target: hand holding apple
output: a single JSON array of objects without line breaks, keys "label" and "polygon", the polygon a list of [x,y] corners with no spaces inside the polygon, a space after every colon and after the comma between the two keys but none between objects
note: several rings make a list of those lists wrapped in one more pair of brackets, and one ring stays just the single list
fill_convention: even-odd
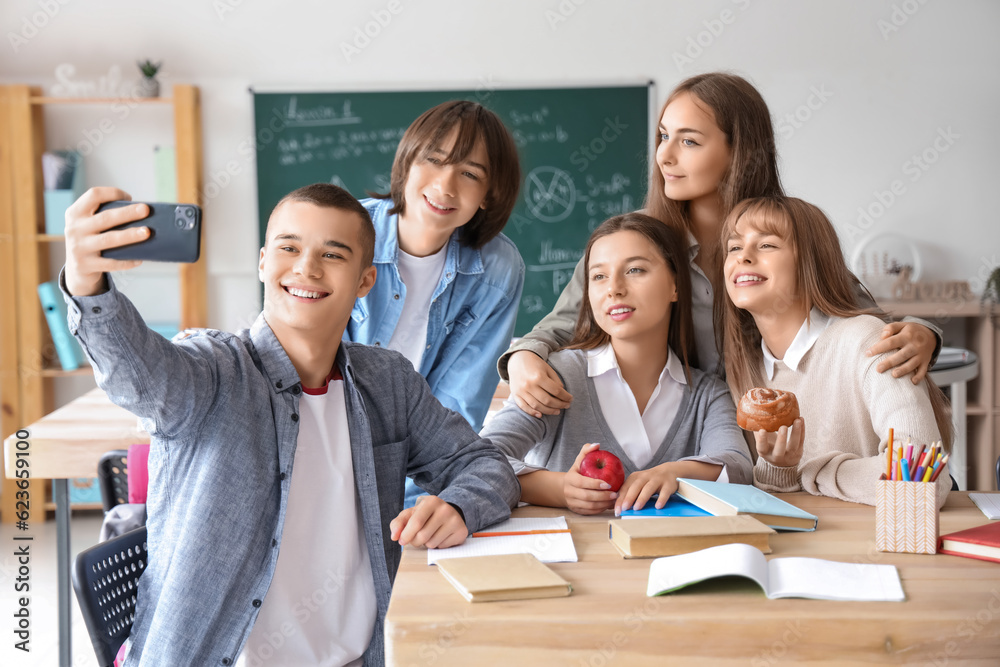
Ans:
[{"label": "hand holding apple", "polygon": [[619,458],[610,452],[594,448],[585,455],[580,465],[580,474],[587,477],[602,480],[607,483],[612,491],[619,491],[625,479],[624,470]]},{"label": "hand holding apple", "polygon": [[563,476],[563,494],[567,508],[579,514],[598,514],[613,507],[615,499],[618,495],[607,481],[581,475],[581,465],[587,454],[593,451],[598,451],[599,444],[594,443],[584,445],[570,469]]}]

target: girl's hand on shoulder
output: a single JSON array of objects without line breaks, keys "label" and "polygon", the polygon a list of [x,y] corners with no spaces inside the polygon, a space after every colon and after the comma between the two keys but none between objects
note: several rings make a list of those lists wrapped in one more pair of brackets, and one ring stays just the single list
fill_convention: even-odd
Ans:
[{"label": "girl's hand on shoulder", "polygon": [[894,353],[878,363],[876,370],[881,373],[891,369],[893,377],[899,378],[912,372],[911,382],[918,385],[925,377],[928,371],[931,359],[937,346],[937,338],[934,332],[922,325],[912,322],[893,322],[885,325],[881,334],[881,340],[867,351],[868,357],[890,352]]},{"label": "girl's hand on shoulder", "polygon": [[521,350],[512,354],[508,361],[508,371],[510,394],[521,410],[537,418],[541,418],[543,414],[556,415],[559,411],[569,407],[574,397],[566,390],[554,369],[536,354],[527,350]]},{"label": "girl's hand on shoulder", "polygon": [[782,426],[776,433],[769,433],[762,429],[754,433],[758,454],[774,467],[790,467],[797,466],[802,458],[805,429],[804,424],[804,419],[800,417],[794,421],[792,427]]},{"label": "girl's hand on shoulder", "polygon": [[598,514],[615,506],[615,500],[619,495],[610,490],[610,485],[603,481],[581,475],[579,471],[581,463],[585,455],[595,449],[599,448],[599,444],[592,443],[584,445],[570,469],[565,473],[563,483],[563,491],[567,508],[576,513],[584,515]]},{"label": "girl's hand on shoulder", "polygon": [[634,472],[627,478],[619,492],[619,498],[615,505],[615,515],[620,517],[622,510],[635,509],[641,509],[654,494],[659,494],[655,505],[657,509],[662,509],[667,503],[670,497],[678,488],[677,476],[672,470],[671,463],[665,463],[649,469]]}]

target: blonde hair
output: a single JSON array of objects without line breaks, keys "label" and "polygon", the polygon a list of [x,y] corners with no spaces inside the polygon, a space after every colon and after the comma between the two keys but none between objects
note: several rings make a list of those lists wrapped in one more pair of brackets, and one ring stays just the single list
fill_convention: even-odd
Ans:
[{"label": "blonde hair", "polygon": [[[761,197],[743,201],[736,205],[724,221],[720,239],[723,245],[736,234],[736,226],[742,221],[759,231],[779,236],[791,246],[796,262],[796,295],[801,298],[807,313],[814,307],[829,316],[850,317],[865,314],[878,314],[872,309],[864,309],[857,306],[855,289],[856,279],[847,267],[835,229],[821,209],[800,199],[789,197]],[[724,353],[728,384],[736,401],[748,390],[764,384],[761,336],[754,318],[748,311],[739,308],[727,297],[723,309]],[[934,383],[925,379],[936,421],[946,448],[950,448],[952,437],[947,405],[943,393]],[[901,377],[898,381],[910,381]]]}]

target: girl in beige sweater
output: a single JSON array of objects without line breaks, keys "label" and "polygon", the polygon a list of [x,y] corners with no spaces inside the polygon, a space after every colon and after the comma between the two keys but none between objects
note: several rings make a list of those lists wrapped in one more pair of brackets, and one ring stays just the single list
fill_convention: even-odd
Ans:
[{"label": "girl in beige sweater", "polygon": [[[769,491],[804,491],[874,505],[876,482],[885,468],[888,430],[919,445],[943,439],[947,449],[952,438],[943,393],[926,379],[915,386],[908,377],[895,378],[875,370],[882,355],[870,356],[865,353],[879,337],[884,323],[857,307],[854,290],[833,225],[817,207],[795,198],[771,197],[746,200],[735,207],[726,220],[721,234],[725,251],[724,274],[728,297],[724,308],[725,356],[728,383],[736,401],[750,388],[759,386],[790,391],[798,397],[801,415],[790,428],[784,426],[775,433],[759,431],[754,434],[759,457],[754,469],[755,484]],[[951,483],[946,469],[938,478],[938,504],[943,504]]]}]

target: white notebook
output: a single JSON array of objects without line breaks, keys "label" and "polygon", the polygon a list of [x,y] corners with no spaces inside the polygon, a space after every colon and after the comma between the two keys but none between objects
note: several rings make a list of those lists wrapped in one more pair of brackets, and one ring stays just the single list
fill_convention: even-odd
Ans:
[{"label": "white notebook", "polygon": [[1000,493],[970,493],[969,498],[976,504],[986,517],[992,520],[1000,519]]},{"label": "white notebook", "polygon": [[[531,553],[542,563],[555,562],[577,562],[578,558],[569,528],[564,517],[552,518],[512,518],[484,529],[470,537],[461,545],[443,549],[427,549],[428,565],[435,565],[438,559],[522,553]],[[532,533],[536,534],[506,535],[494,535],[498,533]],[[487,535],[479,538],[475,535]]]},{"label": "white notebook", "polygon": [[675,591],[695,583],[722,576],[743,576],[755,581],[764,591],[769,599],[788,598],[805,598],[829,600],[874,601],[903,601],[905,598],[896,566],[891,565],[844,563],[820,559],[797,557],[772,558],[769,562],[761,551],[750,545],[736,543],[712,547],[691,553],[655,559],[651,564],[647,592],[649,597]]}]

